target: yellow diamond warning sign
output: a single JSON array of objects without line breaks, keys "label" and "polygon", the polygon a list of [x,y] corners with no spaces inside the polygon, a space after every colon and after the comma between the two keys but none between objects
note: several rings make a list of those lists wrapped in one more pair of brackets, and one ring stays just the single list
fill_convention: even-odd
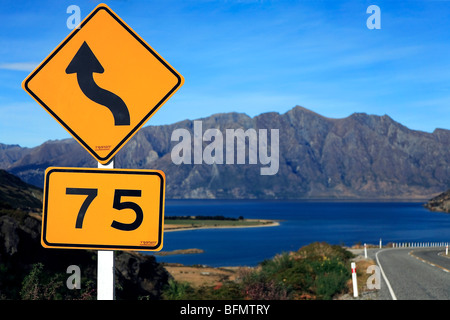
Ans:
[{"label": "yellow diamond warning sign", "polygon": [[23,82],[22,87],[47,111],[93,156],[101,163],[108,163],[119,150],[144,124],[184,83],[183,77],[107,6],[103,4],[96,7],[81,23],[79,29],[75,29]]}]

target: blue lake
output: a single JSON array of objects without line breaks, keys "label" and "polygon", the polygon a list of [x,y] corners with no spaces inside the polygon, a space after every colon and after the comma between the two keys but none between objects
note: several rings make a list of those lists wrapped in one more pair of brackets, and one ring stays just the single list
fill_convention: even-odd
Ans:
[{"label": "blue lake", "polygon": [[334,202],[318,201],[273,201],[251,200],[167,200],[165,210],[165,216],[188,215],[222,215],[228,217],[237,217],[281,220],[280,226],[274,227],[223,229],[204,229],[187,231],[165,232],[163,251],[194,248],[204,249],[205,253],[167,256],[156,256],[158,262],[174,262],[188,265],[201,264],[212,266],[235,266],[242,265],[253,266],[280,253],[297,250],[303,246],[316,241],[324,241],[331,244],[352,245],[358,243],[378,244],[381,238],[384,244],[391,242],[441,242],[450,240],[450,214],[431,212],[422,207],[423,202],[354,202],[338,201]]}]

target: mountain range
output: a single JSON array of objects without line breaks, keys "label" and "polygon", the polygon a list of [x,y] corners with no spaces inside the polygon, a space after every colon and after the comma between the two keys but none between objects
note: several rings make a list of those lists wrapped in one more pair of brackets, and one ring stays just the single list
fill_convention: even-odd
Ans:
[{"label": "mountain range", "polygon": [[[247,149],[245,164],[193,164],[175,164],[172,158],[172,150],[180,141],[172,141],[172,133],[177,129],[184,129],[194,135],[194,120],[186,120],[169,125],[143,127],[117,154],[115,160],[115,168],[156,169],[164,171],[166,175],[166,198],[206,198],[269,199],[428,199],[448,189],[450,185],[450,130],[437,129],[430,133],[409,129],[386,115],[381,116],[355,113],[345,118],[335,119],[323,116],[302,107],[297,106],[283,114],[271,112],[252,117],[242,113],[230,113],[216,114],[200,119],[204,133],[207,129],[217,129],[225,135],[226,129],[261,130],[279,129],[279,168],[277,173],[272,175],[260,175],[261,164],[249,164]],[[0,144],[0,167],[34,186],[43,187],[45,169],[50,166],[73,167],[97,167],[97,161],[73,139],[46,142],[34,148],[23,148],[17,145]],[[203,148],[212,142],[203,141]]]}]

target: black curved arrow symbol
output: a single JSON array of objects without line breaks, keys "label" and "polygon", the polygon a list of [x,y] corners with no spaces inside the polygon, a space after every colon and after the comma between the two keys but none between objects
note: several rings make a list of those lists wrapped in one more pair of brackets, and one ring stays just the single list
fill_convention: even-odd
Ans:
[{"label": "black curved arrow symbol", "polygon": [[93,73],[103,73],[104,69],[86,42],[84,42],[68,66],[65,71],[68,74],[76,73],[79,86],[83,93],[91,100],[108,108],[112,112],[116,126],[130,125],[130,116],[127,106],[121,98],[113,93],[98,86],[93,79]]}]

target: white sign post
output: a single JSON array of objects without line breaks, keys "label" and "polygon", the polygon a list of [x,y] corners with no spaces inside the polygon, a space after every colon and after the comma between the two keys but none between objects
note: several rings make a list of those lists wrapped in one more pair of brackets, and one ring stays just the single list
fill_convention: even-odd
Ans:
[{"label": "white sign post", "polygon": [[[115,272],[114,261],[114,251],[110,250],[99,250],[97,260],[97,300],[115,300],[115,294],[114,285],[115,281],[114,276]],[[110,169],[114,169],[114,159],[107,164],[103,165],[98,161],[98,168]]]}]

